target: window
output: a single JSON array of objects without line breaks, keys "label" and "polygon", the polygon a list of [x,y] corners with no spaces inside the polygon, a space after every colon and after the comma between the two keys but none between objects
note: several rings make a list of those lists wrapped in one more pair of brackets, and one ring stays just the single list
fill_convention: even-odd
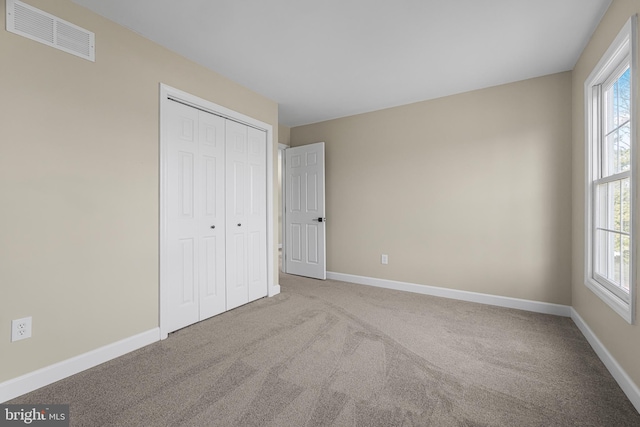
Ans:
[{"label": "window", "polygon": [[636,240],[634,236],[636,211],[635,187],[637,179],[636,169],[635,124],[636,109],[634,91],[637,78],[635,69],[636,19],[634,15],[627,23],[586,81],[585,85],[587,153],[586,214],[586,260],[585,284],[631,324],[634,320]]}]

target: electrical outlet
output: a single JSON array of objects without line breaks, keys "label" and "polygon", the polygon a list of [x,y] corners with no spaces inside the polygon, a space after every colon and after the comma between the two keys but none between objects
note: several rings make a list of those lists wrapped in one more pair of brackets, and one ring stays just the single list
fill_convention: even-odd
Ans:
[{"label": "electrical outlet", "polygon": [[11,340],[12,342],[21,340],[29,338],[32,336],[32,316],[20,319],[12,320],[12,331]]},{"label": "electrical outlet", "polygon": [[381,257],[381,264],[386,264],[384,265],[388,264],[388,255],[386,254],[382,254]]}]

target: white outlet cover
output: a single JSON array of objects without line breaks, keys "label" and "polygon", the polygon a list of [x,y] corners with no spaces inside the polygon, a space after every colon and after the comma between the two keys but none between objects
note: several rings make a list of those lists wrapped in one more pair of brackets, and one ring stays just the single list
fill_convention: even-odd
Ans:
[{"label": "white outlet cover", "polygon": [[27,317],[25,318],[12,320],[12,330],[11,341],[13,342],[25,339],[30,338],[32,334],[32,317]]}]

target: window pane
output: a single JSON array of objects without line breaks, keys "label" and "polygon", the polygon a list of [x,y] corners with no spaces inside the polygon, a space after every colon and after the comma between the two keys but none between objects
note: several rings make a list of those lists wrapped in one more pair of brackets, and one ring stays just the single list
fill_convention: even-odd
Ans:
[{"label": "window pane", "polygon": [[630,117],[630,70],[628,67],[623,74],[609,86],[604,90],[605,124],[605,134],[609,134],[613,130],[619,127],[628,121]]},{"label": "window pane", "polygon": [[630,178],[625,179],[621,180],[621,187],[620,220],[621,226],[621,230],[626,233],[630,233],[631,217],[631,201],[630,182]]},{"label": "window pane", "polygon": [[596,193],[596,203],[594,215],[595,228],[608,228],[608,217],[607,213],[608,203],[608,192],[609,184],[601,184],[597,186]]},{"label": "window pane", "polygon": [[608,261],[606,256],[607,254],[607,232],[601,230],[597,230],[594,241],[594,272],[606,277],[607,275],[607,267]]},{"label": "window pane", "polygon": [[617,126],[620,126],[624,123],[629,121],[630,117],[630,92],[631,88],[630,83],[630,69],[628,68],[616,82],[616,99],[615,103],[617,122]]},{"label": "window pane", "polygon": [[622,253],[621,255],[622,259],[621,274],[622,274],[621,287],[629,293],[630,279],[630,240],[629,236],[621,236]]},{"label": "window pane", "polygon": [[629,236],[624,236],[617,233],[597,229],[595,243],[595,272],[600,275],[605,277],[616,286],[628,292],[630,281],[630,241]]},{"label": "window pane", "polygon": [[595,272],[613,281],[615,277],[614,268],[615,266],[613,256],[613,248],[615,243],[613,238],[615,234],[602,230],[597,230],[595,250],[596,250],[596,268]]},{"label": "window pane", "polygon": [[630,163],[631,159],[630,152],[631,145],[630,124],[629,120],[627,119],[626,123],[619,127],[614,133],[616,136],[616,149],[618,157],[618,164],[620,172],[630,170]]},{"label": "window pane", "polygon": [[619,171],[619,157],[617,151],[617,134],[614,130],[614,132],[606,136],[605,135],[603,154],[603,177],[609,176],[614,174]]},{"label": "window pane", "polygon": [[605,136],[603,154],[603,177],[613,175],[622,172],[630,170],[630,162],[631,158],[630,147],[630,124],[627,120],[625,124],[615,129]]},{"label": "window pane", "polygon": [[[603,228],[611,230],[622,231],[623,223],[623,218],[629,223],[629,203],[623,204],[624,200],[623,181],[629,184],[629,178],[624,179],[602,184],[597,186],[597,208],[595,221],[597,228]],[[627,194],[627,198],[630,196]]]},{"label": "window pane", "polygon": [[610,205],[611,215],[612,216],[610,224],[614,230],[621,230],[621,181],[615,181],[617,182],[609,183],[610,187],[609,191],[612,192],[613,197],[610,201]]},{"label": "window pane", "polygon": [[630,170],[630,92],[631,88],[629,79],[631,70],[627,68],[623,74],[608,87],[604,91],[604,138],[602,142],[602,177],[608,176],[625,171]]}]

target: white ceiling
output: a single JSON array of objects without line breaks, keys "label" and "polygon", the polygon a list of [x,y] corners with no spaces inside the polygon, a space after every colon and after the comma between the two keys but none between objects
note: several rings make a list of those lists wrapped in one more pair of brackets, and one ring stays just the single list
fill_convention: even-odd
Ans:
[{"label": "white ceiling", "polygon": [[449,95],[564,71],[571,70],[611,0],[218,0],[72,0],[122,25],[279,103],[279,122],[288,126],[295,126]]}]

